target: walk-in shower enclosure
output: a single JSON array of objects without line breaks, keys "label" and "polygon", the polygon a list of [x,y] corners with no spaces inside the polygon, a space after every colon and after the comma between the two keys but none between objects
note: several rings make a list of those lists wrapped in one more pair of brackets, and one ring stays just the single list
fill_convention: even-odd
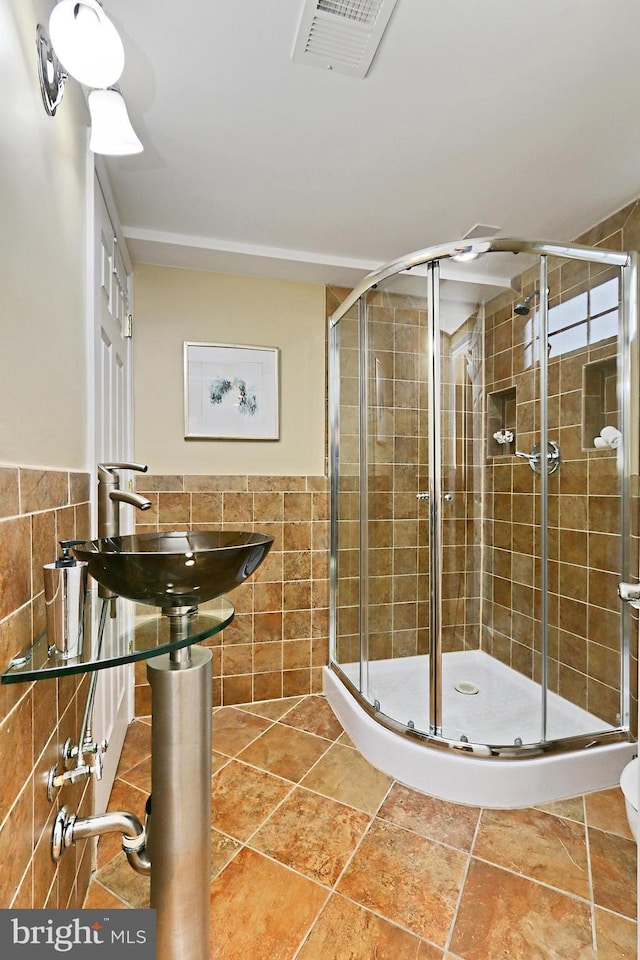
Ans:
[{"label": "walk-in shower enclosure", "polygon": [[[637,581],[636,507],[638,463],[637,281],[635,254],[573,245],[495,239],[463,241],[413,253],[368,276],[330,317],[331,611],[331,671],[370,718],[414,742],[446,750],[460,764],[482,758],[534,762],[542,755],[598,750],[631,740],[636,726],[637,614],[618,598],[618,582]],[[595,788],[589,778],[553,795]]]}]

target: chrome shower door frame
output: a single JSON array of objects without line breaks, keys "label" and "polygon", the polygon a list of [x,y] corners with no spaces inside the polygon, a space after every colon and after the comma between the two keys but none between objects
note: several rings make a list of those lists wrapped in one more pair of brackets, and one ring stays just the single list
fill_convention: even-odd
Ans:
[{"label": "chrome shower door frame", "polygon": [[[629,610],[623,605],[621,616],[621,723],[616,729],[548,741],[547,736],[548,523],[548,474],[542,469],[540,481],[541,511],[541,611],[542,693],[540,742],[510,745],[473,743],[444,736],[442,730],[442,598],[441,582],[442,514],[442,461],[440,416],[439,271],[441,262],[464,254],[478,256],[489,252],[537,255],[540,259],[539,289],[546,294],[540,297],[539,321],[540,363],[540,450],[547,450],[548,336],[548,300],[547,257],[578,260],[620,268],[622,277],[621,319],[618,354],[622,375],[618,377],[620,425],[624,440],[617,457],[622,507],[622,579],[637,578],[638,570],[631,571],[631,453],[637,474],[638,437],[631,438],[637,430],[638,406],[631,394],[631,374],[637,375],[637,267],[635,254],[570,244],[497,238],[488,240],[464,240],[424,249],[389,263],[364,278],[329,319],[331,373],[329,383],[330,467],[331,471],[330,664],[363,708],[388,728],[439,748],[459,750],[480,757],[522,757],[591,747],[596,744],[629,739]],[[365,295],[382,281],[420,266],[427,268],[427,373],[429,413],[429,516],[431,595],[430,619],[429,732],[421,731],[385,715],[369,695],[367,645],[367,566],[364,558],[367,548],[367,443],[366,428],[367,392],[367,332]],[[362,582],[359,601],[360,647],[360,683],[358,689],[345,675],[336,659],[337,550],[338,546],[337,511],[340,456],[340,419],[338,326],[342,318],[357,302],[359,311],[360,389],[360,575]]]}]

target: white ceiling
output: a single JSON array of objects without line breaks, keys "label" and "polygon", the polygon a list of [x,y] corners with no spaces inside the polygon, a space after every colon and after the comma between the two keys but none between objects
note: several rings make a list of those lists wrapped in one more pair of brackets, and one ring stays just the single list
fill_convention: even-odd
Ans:
[{"label": "white ceiling", "polygon": [[146,146],[143,155],[107,160],[110,179],[133,259],[138,261],[312,281],[353,284],[369,270],[412,251],[460,237],[477,223],[497,225],[504,236],[567,241],[640,194],[640,3],[636,0],[400,0],[366,79],[358,79],[292,62],[291,54],[304,0],[103,0],[125,43],[126,65],[120,84],[136,131]]}]

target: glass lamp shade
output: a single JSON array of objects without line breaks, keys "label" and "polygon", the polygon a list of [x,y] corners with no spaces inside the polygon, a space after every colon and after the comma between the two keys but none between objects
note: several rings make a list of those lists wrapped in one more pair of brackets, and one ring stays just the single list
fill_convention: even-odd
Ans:
[{"label": "glass lamp shade", "polygon": [[118,90],[92,90],[88,97],[88,104],[91,117],[91,127],[90,150],[95,153],[109,155],[126,155],[140,153],[144,149],[130,122],[125,102]]},{"label": "glass lamp shade", "polygon": [[97,0],[60,0],[51,12],[49,23],[49,34],[55,53],[67,72],[82,84],[92,87],[105,88],[115,84],[124,70],[124,47],[116,28],[106,15]]}]

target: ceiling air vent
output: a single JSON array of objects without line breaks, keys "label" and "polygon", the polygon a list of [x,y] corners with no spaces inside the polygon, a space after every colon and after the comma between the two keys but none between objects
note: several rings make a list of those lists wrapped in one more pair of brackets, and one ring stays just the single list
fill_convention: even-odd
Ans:
[{"label": "ceiling air vent", "polygon": [[294,61],[362,78],[366,76],[398,0],[306,0],[304,6],[292,57]]}]

